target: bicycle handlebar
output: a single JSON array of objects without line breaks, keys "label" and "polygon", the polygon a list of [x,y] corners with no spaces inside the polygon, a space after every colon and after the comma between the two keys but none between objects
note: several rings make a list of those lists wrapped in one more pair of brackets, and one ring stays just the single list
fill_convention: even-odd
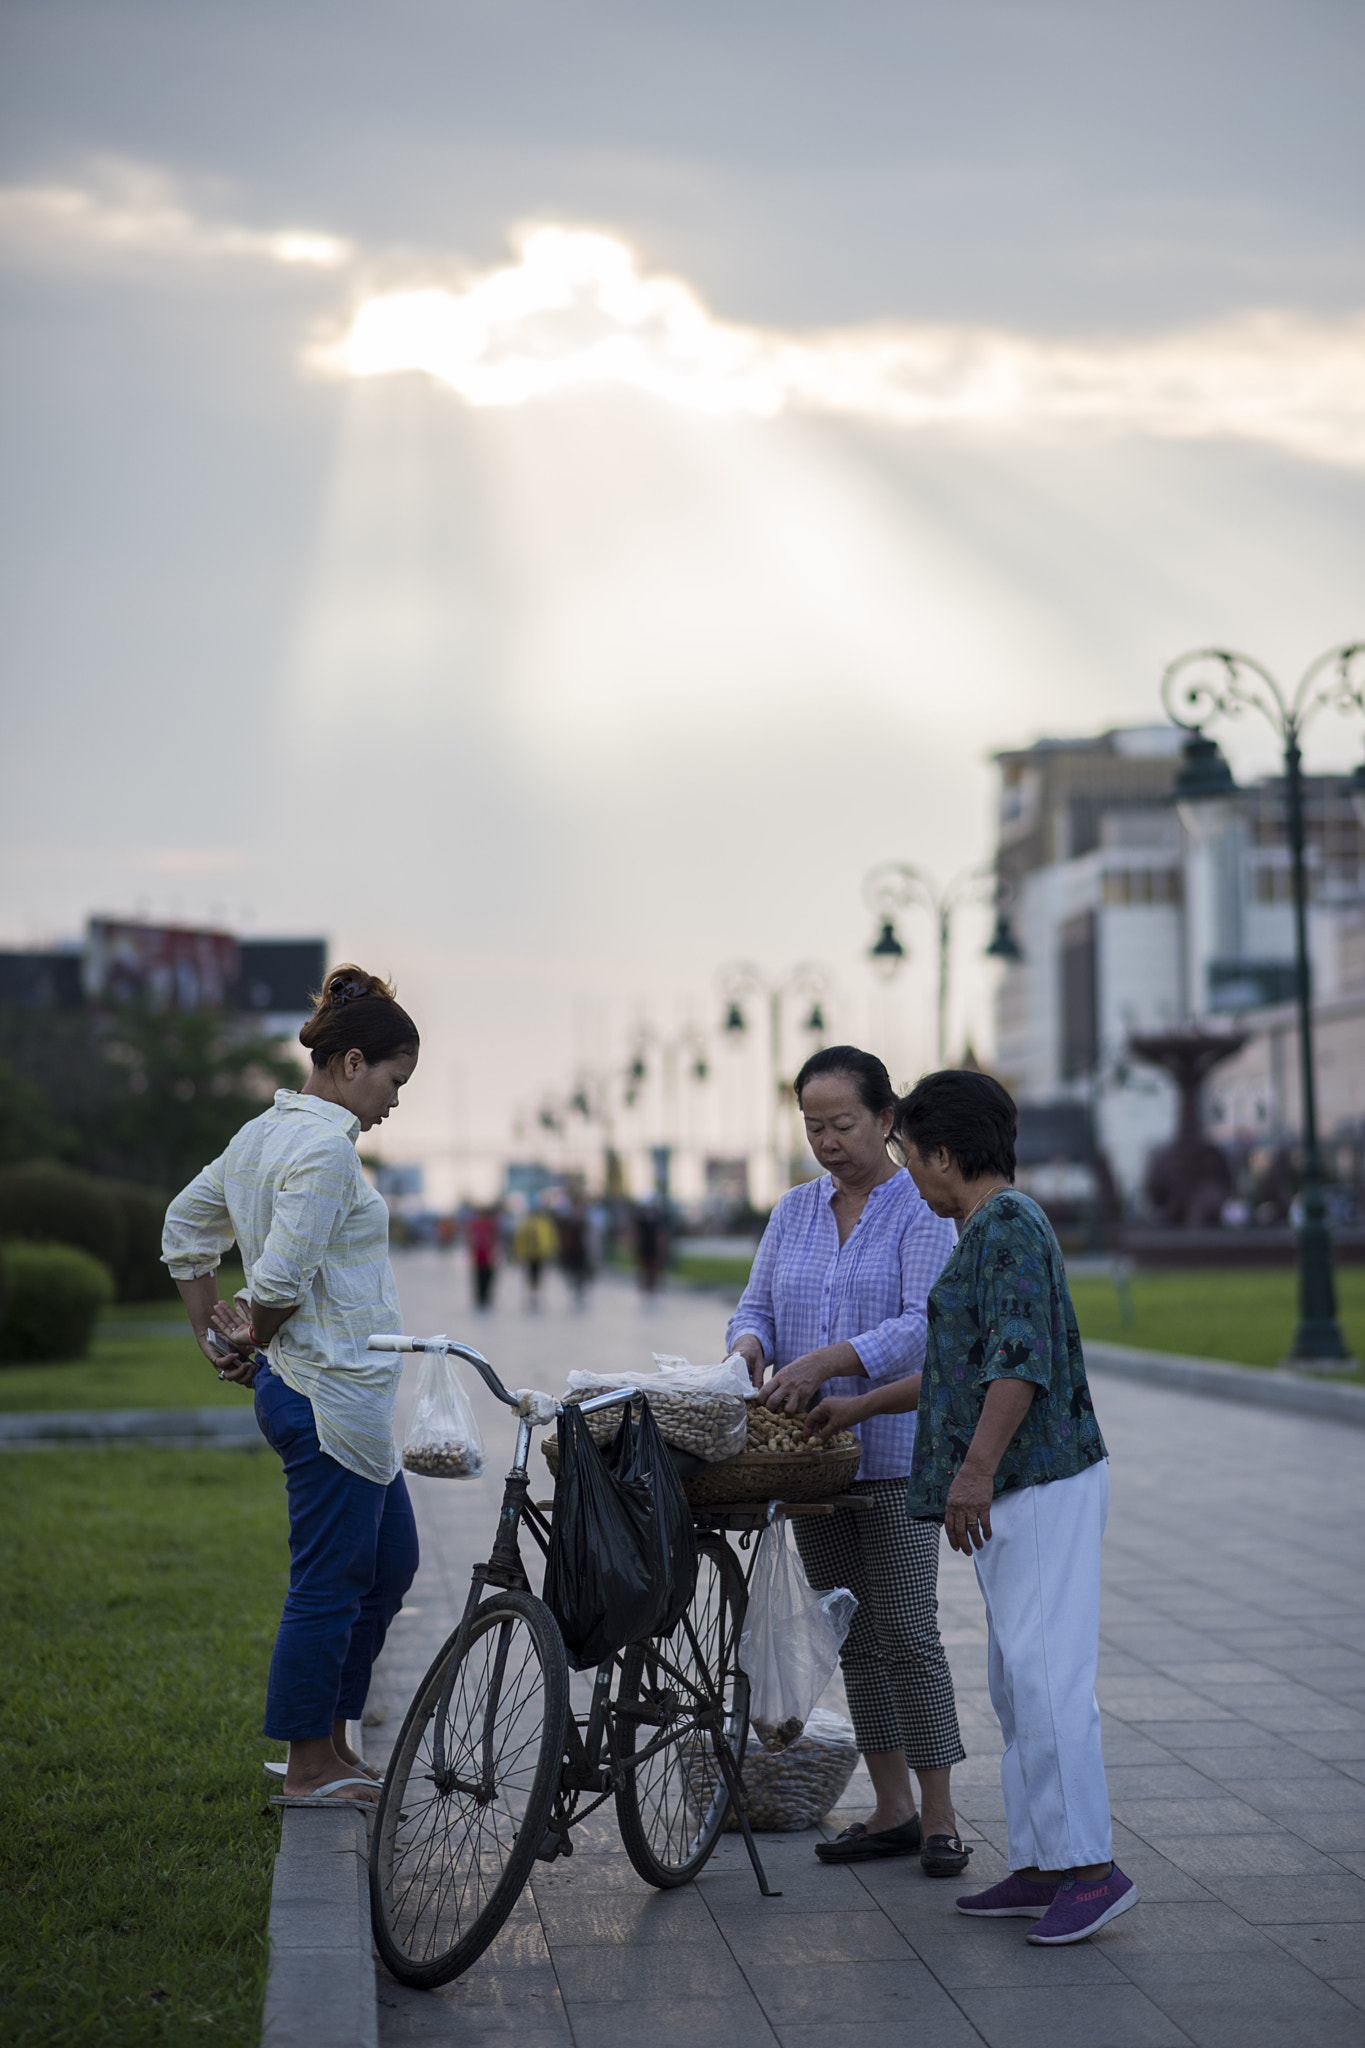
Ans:
[{"label": "bicycle handlebar", "polygon": [[379,1334],[368,1337],[367,1350],[378,1352],[422,1352],[433,1351],[456,1355],[473,1367],[495,1398],[514,1410],[518,1407],[518,1401],[505,1387],[487,1360],[477,1350],[448,1338],[424,1339],[398,1334]]},{"label": "bicycle handlebar", "polygon": [[[477,1350],[448,1338],[423,1339],[396,1333],[371,1335],[366,1342],[368,1351],[409,1353],[433,1351],[458,1356],[473,1367],[493,1395],[507,1406],[518,1409],[518,1399],[507,1391],[489,1363]],[[627,1388],[601,1394],[579,1404],[580,1412],[589,1413],[628,1401],[645,1392],[642,1388]]]}]

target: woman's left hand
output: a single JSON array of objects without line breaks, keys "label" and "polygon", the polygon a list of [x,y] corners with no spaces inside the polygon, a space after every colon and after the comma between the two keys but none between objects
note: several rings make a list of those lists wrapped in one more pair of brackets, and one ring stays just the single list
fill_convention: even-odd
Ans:
[{"label": "woman's left hand", "polygon": [[253,1383],[257,1368],[254,1355],[255,1340],[249,1321],[237,1311],[232,1304],[220,1301],[211,1312],[209,1322],[214,1331],[238,1356],[234,1359],[227,1353],[215,1353],[206,1340],[203,1349],[219,1371],[220,1377],[236,1383],[249,1385]]},{"label": "woman's left hand", "polygon": [[[803,1413],[826,1380],[862,1370],[851,1345],[825,1347],[792,1361],[773,1376],[760,1395],[767,1407],[792,1415]],[[841,1354],[846,1354],[853,1359],[852,1368]]]},{"label": "woman's left hand", "polygon": [[993,1476],[974,1473],[965,1464],[953,1480],[946,1496],[944,1524],[950,1547],[967,1555],[981,1549],[991,1537],[990,1513],[993,1496]]}]

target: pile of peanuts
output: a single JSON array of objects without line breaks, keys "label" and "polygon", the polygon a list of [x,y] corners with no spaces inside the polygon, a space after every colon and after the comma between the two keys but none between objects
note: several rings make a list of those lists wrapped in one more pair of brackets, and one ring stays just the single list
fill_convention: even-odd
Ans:
[{"label": "pile of peanuts", "polygon": [[[738,1395],[701,1393],[653,1388],[646,1382],[644,1388],[654,1420],[665,1443],[712,1464],[732,1457],[745,1450],[747,1403]],[[595,1442],[608,1444],[619,1427],[622,1409],[615,1407],[594,1412],[585,1418]],[[566,1395],[566,1403],[577,1404],[608,1388],[585,1388]]]},{"label": "pile of peanuts", "polygon": [[[775,1753],[756,1747],[751,1737],[741,1765],[750,1827],[759,1832],[790,1832],[809,1828],[835,1807],[847,1788],[859,1758],[852,1725],[840,1716],[818,1712],[812,1716],[808,1734],[797,1719],[795,1737]],[[685,1753],[684,1769],[688,1806],[699,1820],[720,1788],[719,1768],[709,1750],[699,1748]],[[738,1823],[732,1810],[725,1822],[726,1831],[737,1831]]]},{"label": "pile of peanuts", "polygon": [[[850,1782],[859,1756],[851,1725],[843,1723],[848,1733],[831,1740],[804,1734],[773,1755],[750,1746],[742,1764],[750,1827],[765,1832],[797,1831],[812,1826],[835,1806]],[[738,1826],[732,1814],[725,1825],[732,1830]]]},{"label": "pile of peanuts", "polygon": [[440,1441],[430,1439],[404,1449],[402,1461],[406,1470],[422,1475],[458,1478],[478,1476],[483,1470],[485,1460],[482,1452],[463,1439]]},{"label": "pile of peanuts", "polygon": [[767,1408],[759,1401],[750,1401],[748,1407],[747,1452],[767,1455],[797,1453],[809,1455],[822,1449],[836,1450],[853,1447],[859,1440],[848,1430],[833,1433],[825,1446],[818,1439],[805,1434],[804,1419],[801,1415],[789,1416]]}]

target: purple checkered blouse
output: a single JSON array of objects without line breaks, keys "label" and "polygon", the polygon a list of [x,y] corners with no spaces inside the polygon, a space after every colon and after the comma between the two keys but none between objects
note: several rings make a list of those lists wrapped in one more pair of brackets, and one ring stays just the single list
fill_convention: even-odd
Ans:
[{"label": "purple checkered blouse", "polygon": [[[727,1347],[746,1332],[760,1338],[765,1356],[779,1368],[822,1346],[851,1341],[867,1375],[827,1380],[823,1391],[832,1395],[853,1395],[920,1371],[926,1353],[926,1296],[957,1243],[955,1227],[929,1210],[904,1168],[872,1190],[862,1213],[841,1249],[831,1203],[835,1187],[829,1174],[791,1189],[779,1200],[759,1245],[748,1284],[727,1330]],[[892,1479],[909,1474],[917,1416],[911,1413],[874,1416],[856,1428],[863,1447],[859,1479]]]}]

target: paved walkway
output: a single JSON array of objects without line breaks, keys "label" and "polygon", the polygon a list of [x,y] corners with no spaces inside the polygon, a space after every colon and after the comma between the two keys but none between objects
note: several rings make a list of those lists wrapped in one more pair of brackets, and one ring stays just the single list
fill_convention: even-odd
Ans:
[{"label": "paved walkway", "polygon": [[[502,1937],[464,1979],[436,1994],[413,1994],[380,1977],[380,2040],[526,2048],[953,2048],[982,2041],[994,2048],[1143,2048],[1194,2042],[1201,2048],[1362,2048],[1365,2029],[1365,1444],[1357,1430],[1096,1378],[1096,1402],[1113,1458],[1100,1683],[1118,1860],[1142,1888],[1143,1903],[1090,1944],[1048,1952],[1026,1946],[1026,1922],[970,1923],[952,1910],[958,1884],[924,1880],[914,1859],[855,1871],[817,1866],[810,1834],[759,1839],[779,1900],[761,1900],[736,1839],[728,1836],[696,1886],[654,1893],[630,1869],[606,1815],[582,1830],[573,1860],[541,1868]],[[718,1356],[725,1308],[706,1297],[674,1295],[646,1308],[622,1285],[605,1285],[581,1317],[556,1290],[539,1318],[523,1314],[515,1283],[493,1314],[475,1323],[458,1262],[418,1253],[397,1261],[409,1328],[472,1335],[510,1382],[557,1390],[573,1365],[631,1366],[659,1347],[700,1359]],[[479,1392],[491,1463],[480,1482],[414,1481],[424,1568],[378,1672],[372,1703],[388,1713],[366,1742],[382,1760],[416,1680],[463,1603],[470,1560],[487,1543],[511,1438],[504,1412]],[[944,1548],[940,1609],[970,1759],[954,1776],[964,1836],[975,1844],[973,1886],[1004,1873],[998,1733],[985,1691],[983,1618],[973,1572]],[[845,1810],[871,1803],[860,1775]]]}]

